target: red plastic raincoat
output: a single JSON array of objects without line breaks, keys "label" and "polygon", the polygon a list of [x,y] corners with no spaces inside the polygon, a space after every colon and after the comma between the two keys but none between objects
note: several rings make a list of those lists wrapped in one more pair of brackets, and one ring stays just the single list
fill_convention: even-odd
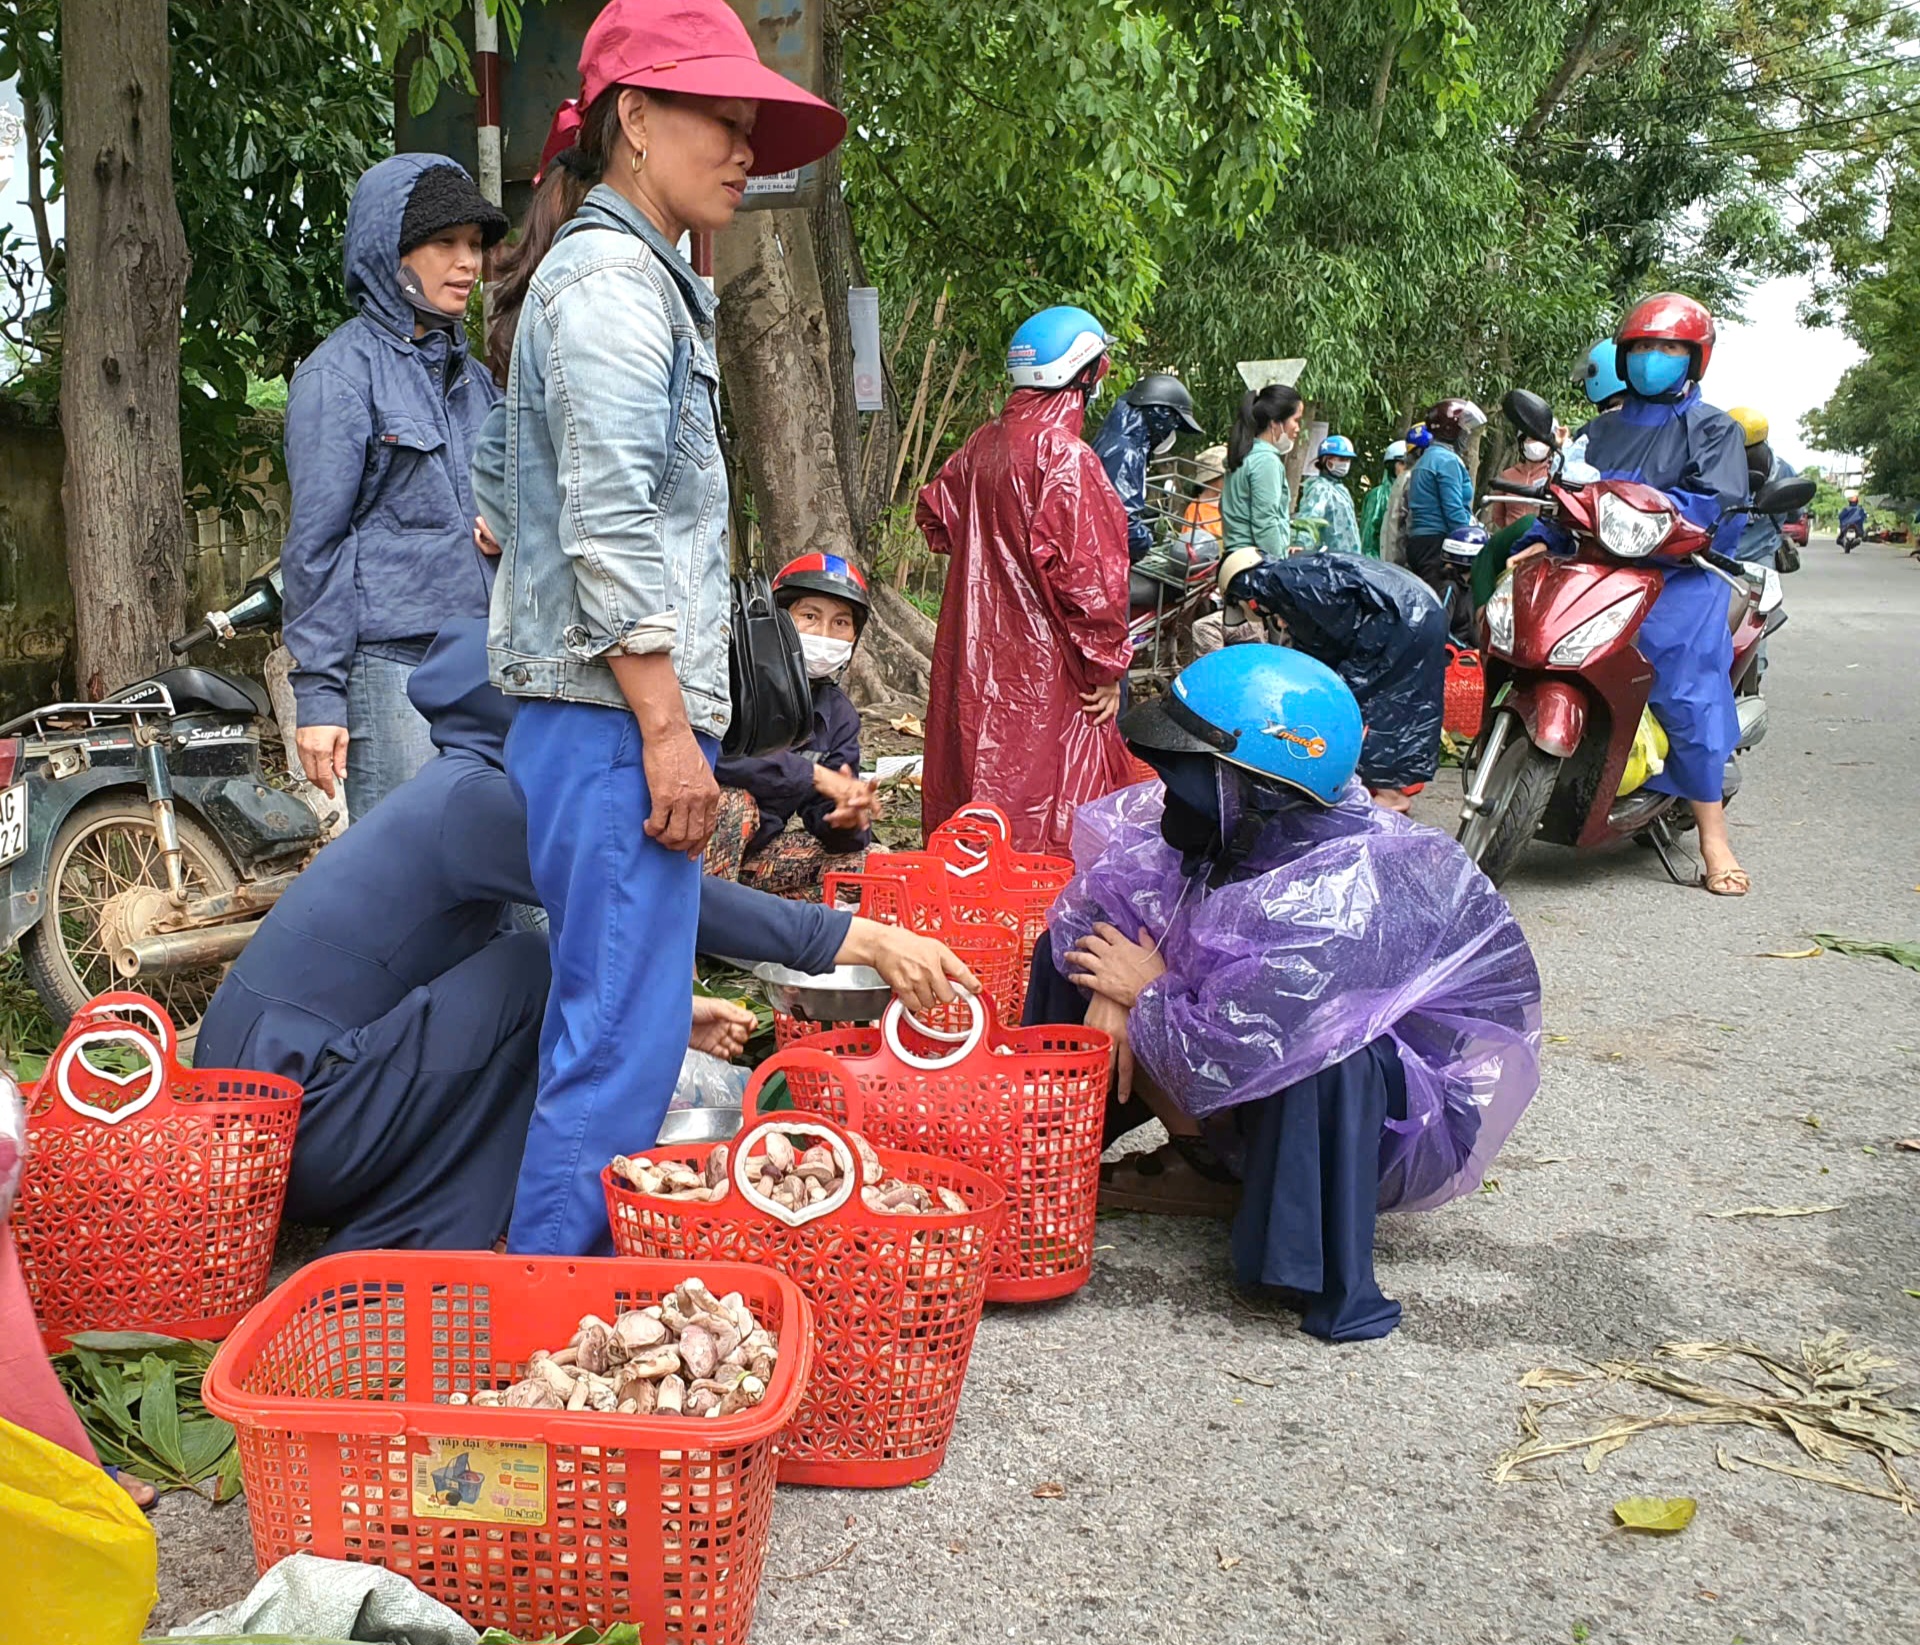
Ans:
[{"label": "red plastic raincoat", "polygon": [[1096,729],[1087,719],[1080,695],[1123,676],[1129,660],[1127,515],[1097,456],[1080,437],[1086,402],[1078,392],[1014,392],[999,417],[978,429],[921,493],[915,517],[931,548],[952,558],[933,659],[924,767],[923,818],[929,832],[970,800],[991,801],[1007,813],[1016,849],[1067,853],[1075,808],[1130,782],[1130,757],[1113,722]]}]

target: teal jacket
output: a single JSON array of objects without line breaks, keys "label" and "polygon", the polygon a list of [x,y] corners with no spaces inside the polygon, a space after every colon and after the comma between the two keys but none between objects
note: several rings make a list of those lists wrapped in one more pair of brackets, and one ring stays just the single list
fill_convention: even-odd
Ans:
[{"label": "teal jacket", "polygon": [[1223,558],[1239,549],[1254,546],[1270,557],[1284,557],[1291,551],[1290,485],[1282,457],[1270,442],[1258,439],[1242,463],[1227,476],[1220,499]]}]

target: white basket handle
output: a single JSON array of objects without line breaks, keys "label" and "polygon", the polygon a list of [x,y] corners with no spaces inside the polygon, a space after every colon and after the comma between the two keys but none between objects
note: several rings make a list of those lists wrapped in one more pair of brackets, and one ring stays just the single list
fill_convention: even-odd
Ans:
[{"label": "white basket handle", "polygon": [[[861,1163],[840,1130],[821,1119],[771,1116],[734,1141],[731,1168],[735,1184],[749,1204],[795,1229],[840,1209],[851,1198],[861,1176]],[[821,1200],[796,1210],[781,1206],[758,1191],[757,1180],[750,1181],[745,1165],[754,1142],[775,1131],[818,1138],[828,1146],[840,1171],[840,1186]]]},{"label": "white basket handle", "polygon": [[959,809],[954,815],[985,824],[993,829],[1005,843],[1010,843],[1010,826],[1006,818],[997,808],[979,805],[968,805]]},{"label": "white basket handle", "polygon": [[[931,1029],[911,1018],[903,1002],[895,998],[882,1016],[881,1029],[885,1046],[898,1060],[910,1067],[922,1071],[936,1071],[951,1067],[971,1056],[985,1038],[988,1020],[986,1008],[976,996],[963,995],[971,1017],[969,1030],[957,1035]],[[899,1030],[902,1019],[911,1020],[916,1030],[929,1038],[958,1046],[952,1053],[928,1058],[907,1050],[901,1042]]]},{"label": "white basket handle", "polygon": [[[123,1022],[70,1035],[59,1051],[53,1071],[55,1089],[72,1112],[108,1125],[117,1125],[149,1106],[159,1093],[166,1079],[166,1053],[161,1043],[140,1028]],[[74,1092],[70,1082],[73,1065],[89,1044],[111,1044],[132,1046],[148,1058],[146,1072],[123,1076],[107,1072],[90,1061],[85,1064],[89,1076],[126,1090],[144,1079],[146,1088],[134,1099],[116,1109],[103,1109]]]}]

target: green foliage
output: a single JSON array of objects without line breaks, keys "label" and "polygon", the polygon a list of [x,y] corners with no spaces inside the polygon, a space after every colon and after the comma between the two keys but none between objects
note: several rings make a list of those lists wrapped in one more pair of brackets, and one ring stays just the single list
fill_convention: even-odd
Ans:
[{"label": "green foliage", "polygon": [[[340,266],[346,209],[356,178],[390,146],[388,84],[375,48],[372,0],[318,7],[295,0],[170,0],[171,94],[176,199],[192,261],[183,307],[181,431],[188,496],[221,507],[247,488],[233,474],[273,452],[259,423],[249,421],[250,383],[283,376],[349,313]],[[23,94],[60,107],[56,0],[27,0],[0,17],[0,77],[18,72]],[[44,356],[11,391],[45,399],[57,392],[58,319],[64,299],[59,256],[55,256],[46,312],[34,334]],[[45,157],[57,199],[64,158],[56,120]]]},{"label": "green foliage", "polygon": [[140,1332],[80,1333],[54,1362],[59,1378],[103,1462],[168,1490],[210,1488],[215,1502],[229,1501],[240,1493],[240,1470],[233,1426],[207,1412],[201,1400],[201,1384],[214,1355],[214,1344]]},{"label": "green foliage", "polygon": [[[383,62],[399,62],[404,47],[417,40],[420,50],[407,75],[409,112],[418,117],[431,109],[443,85],[451,82],[472,93],[475,89],[470,57],[458,24],[473,13],[472,0],[394,0],[377,7],[376,37]],[[499,19],[503,41],[509,51],[518,50],[525,0],[488,0],[488,10]]]}]

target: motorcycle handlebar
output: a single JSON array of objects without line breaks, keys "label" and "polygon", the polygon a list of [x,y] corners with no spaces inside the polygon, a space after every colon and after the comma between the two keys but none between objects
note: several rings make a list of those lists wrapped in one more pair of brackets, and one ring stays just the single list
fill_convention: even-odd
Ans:
[{"label": "motorcycle handlebar", "polygon": [[169,649],[174,656],[182,656],[197,646],[214,637],[215,632],[211,624],[202,622],[186,633],[169,641]]}]

